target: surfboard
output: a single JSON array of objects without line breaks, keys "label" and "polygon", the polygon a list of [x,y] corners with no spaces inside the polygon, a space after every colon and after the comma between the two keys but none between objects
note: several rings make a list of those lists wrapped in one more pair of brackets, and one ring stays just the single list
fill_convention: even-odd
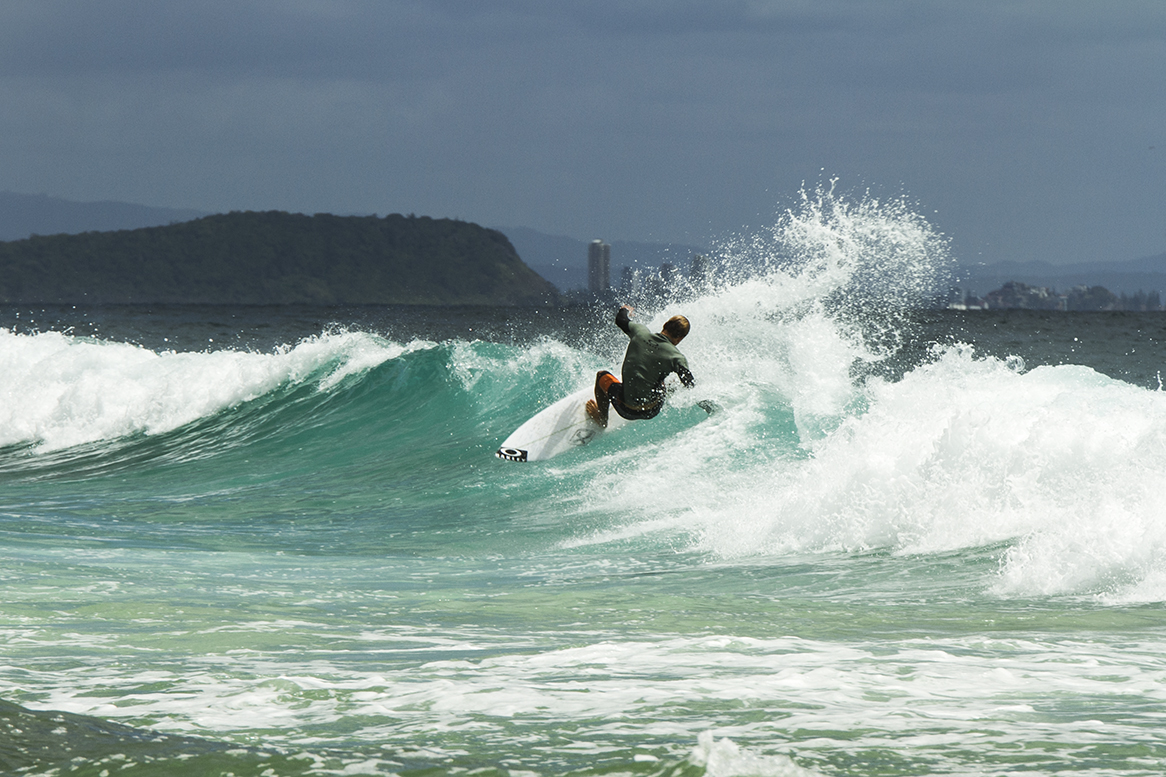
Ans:
[{"label": "surfboard", "polygon": [[590,419],[585,409],[585,403],[594,397],[594,388],[590,387],[578,391],[553,403],[519,426],[501,445],[495,454],[499,458],[511,461],[536,461],[548,459],[570,450],[587,445],[601,435],[629,423],[612,410],[609,415],[608,427],[604,429]]}]

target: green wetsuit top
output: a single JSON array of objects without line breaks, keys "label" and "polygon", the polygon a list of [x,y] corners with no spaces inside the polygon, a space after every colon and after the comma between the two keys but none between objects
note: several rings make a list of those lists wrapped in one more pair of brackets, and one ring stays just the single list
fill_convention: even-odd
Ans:
[{"label": "green wetsuit top", "polygon": [[626,405],[643,407],[659,403],[665,396],[664,381],[668,374],[675,372],[686,387],[694,386],[695,381],[688,367],[687,360],[663,333],[654,333],[644,325],[630,321],[628,309],[621,307],[616,317],[616,323],[630,338],[621,371],[623,400]]}]

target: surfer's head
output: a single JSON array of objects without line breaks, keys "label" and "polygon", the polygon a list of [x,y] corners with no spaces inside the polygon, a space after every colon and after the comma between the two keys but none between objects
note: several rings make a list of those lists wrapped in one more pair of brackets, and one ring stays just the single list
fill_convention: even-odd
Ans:
[{"label": "surfer's head", "polygon": [[683,316],[677,315],[669,319],[663,326],[662,332],[671,340],[674,345],[678,344],[689,332],[690,328],[690,324],[687,318]]}]

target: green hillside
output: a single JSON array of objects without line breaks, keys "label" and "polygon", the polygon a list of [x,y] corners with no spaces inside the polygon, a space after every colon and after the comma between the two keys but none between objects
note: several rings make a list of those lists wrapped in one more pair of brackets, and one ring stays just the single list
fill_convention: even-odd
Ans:
[{"label": "green hillside", "polygon": [[0,303],[388,304],[485,305],[539,304],[556,295],[553,286],[524,264],[504,234],[462,221],[398,215],[359,217],[271,212],[234,212],[161,227],[67,235],[39,236],[0,244]]}]

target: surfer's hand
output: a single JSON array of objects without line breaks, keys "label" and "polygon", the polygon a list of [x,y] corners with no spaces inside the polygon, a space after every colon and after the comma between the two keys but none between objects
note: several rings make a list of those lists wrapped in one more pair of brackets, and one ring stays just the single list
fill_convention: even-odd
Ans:
[{"label": "surfer's hand", "polygon": [[629,317],[634,314],[634,310],[635,310],[633,306],[626,304],[622,304],[621,309],[627,310]]}]

